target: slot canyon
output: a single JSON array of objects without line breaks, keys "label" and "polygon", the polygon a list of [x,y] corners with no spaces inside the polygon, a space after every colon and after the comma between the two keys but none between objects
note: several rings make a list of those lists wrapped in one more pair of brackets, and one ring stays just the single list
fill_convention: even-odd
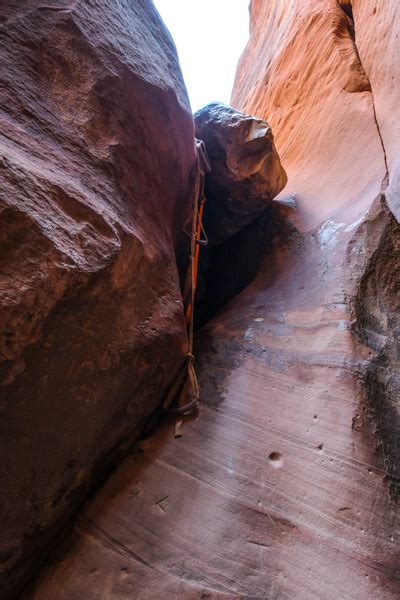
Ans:
[{"label": "slot canyon", "polygon": [[[394,600],[400,597],[400,7],[399,0],[249,0],[250,37],[238,65],[229,107],[217,100],[192,114],[175,44],[152,0],[0,0],[1,109],[0,202],[0,598],[5,600],[214,599],[292,600]],[[195,410],[178,409],[183,395],[193,399]]]}]

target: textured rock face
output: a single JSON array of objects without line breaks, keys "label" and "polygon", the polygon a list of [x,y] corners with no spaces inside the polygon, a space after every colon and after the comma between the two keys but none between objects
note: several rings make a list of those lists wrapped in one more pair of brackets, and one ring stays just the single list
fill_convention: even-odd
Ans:
[{"label": "textured rock face", "polygon": [[126,450],[137,438],[145,419],[160,401],[183,357],[186,341],[176,260],[179,235],[191,205],[191,180],[194,161],[193,122],[173,43],[151,1],[112,0],[101,2],[62,0],[44,2],[7,0],[1,3],[1,52],[4,83],[0,99],[2,113],[0,234],[1,514],[2,597],[23,584],[54,532],[81,502],[92,482],[111,465],[120,450]]},{"label": "textured rock face", "polygon": [[210,244],[217,244],[232,236],[256,218],[285,186],[287,178],[275,148],[272,132],[267,122],[244,114],[221,103],[211,103],[194,114],[196,137],[205,142],[211,166],[211,172],[207,174],[205,188],[207,200],[204,219],[206,229]]},{"label": "textured rock face", "polygon": [[[347,296],[353,299],[353,332],[374,352],[373,357],[364,370],[364,393],[367,411],[372,417],[379,445],[384,449],[386,473],[394,496],[398,498],[400,459],[397,440],[400,434],[400,410],[397,398],[400,384],[398,338],[399,334],[400,288],[398,265],[400,260],[398,243],[400,210],[399,147],[400,134],[398,112],[400,97],[400,5],[394,1],[357,0],[321,1],[310,4],[302,0],[287,0],[279,10],[274,3],[255,0],[252,4],[251,40],[239,66],[232,104],[262,117],[266,114],[276,134],[276,145],[289,174],[289,184],[284,194],[294,197],[299,208],[294,220],[302,231],[320,227],[326,236],[342,238],[342,248],[350,241],[343,284]],[[329,268],[340,269],[338,257],[332,256]]]},{"label": "textured rock face", "polygon": [[400,390],[400,227],[395,217],[388,207],[384,196],[377,201],[350,244],[348,262],[358,281],[356,293],[352,299],[353,315],[353,331],[362,342],[373,351],[373,358],[367,365],[363,374],[364,410],[367,418],[372,422],[378,447],[385,457],[385,477],[389,485],[390,492],[394,500],[400,501],[400,410],[399,406]]}]

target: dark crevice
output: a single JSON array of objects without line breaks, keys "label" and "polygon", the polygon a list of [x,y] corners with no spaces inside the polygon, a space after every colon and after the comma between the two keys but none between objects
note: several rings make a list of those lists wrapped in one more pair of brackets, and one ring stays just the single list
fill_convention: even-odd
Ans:
[{"label": "dark crevice", "polygon": [[353,42],[355,51],[361,64],[357,47],[355,44],[355,26],[352,6],[350,1],[346,0],[337,0],[338,5],[345,15],[348,26],[348,31],[351,38]]},{"label": "dark crevice", "polygon": [[340,7],[346,14],[349,17],[353,24],[353,29],[354,27],[354,23],[353,10],[352,5],[350,0],[338,0],[338,3]]},{"label": "dark crevice", "polygon": [[382,148],[385,166],[385,174],[381,186],[381,191],[383,192],[387,189],[389,181],[389,171],[386,152],[384,143],[377,117],[376,109],[375,105],[374,96],[372,92],[372,87],[371,89],[373,112],[374,119],[378,133],[378,134]]},{"label": "dark crevice", "polygon": [[276,202],[272,202],[259,217],[236,234],[221,244],[201,249],[200,257],[199,276],[195,312],[195,326],[197,330],[216,314],[231,300],[250,284],[256,276],[267,257],[272,254],[275,247],[285,243],[293,231],[293,226],[287,218],[281,205]]},{"label": "dark crevice", "polygon": [[356,40],[356,33],[354,15],[351,0],[337,0],[337,4],[347,17],[348,25],[348,31],[353,43],[355,53],[368,82],[372,100],[373,116],[382,149],[385,166],[385,174],[382,181],[381,190],[384,191],[388,186],[389,171],[388,166],[386,151],[377,116],[374,96],[370,80],[366,72],[360,56]]}]

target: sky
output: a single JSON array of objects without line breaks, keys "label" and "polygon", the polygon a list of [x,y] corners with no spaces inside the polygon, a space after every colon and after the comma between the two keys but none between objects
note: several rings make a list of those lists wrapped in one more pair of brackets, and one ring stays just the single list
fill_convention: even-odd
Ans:
[{"label": "sky", "polygon": [[248,38],[249,17],[248,10],[249,0],[153,0],[173,38],[177,47],[180,61],[193,112],[215,99],[229,104],[237,64]]}]

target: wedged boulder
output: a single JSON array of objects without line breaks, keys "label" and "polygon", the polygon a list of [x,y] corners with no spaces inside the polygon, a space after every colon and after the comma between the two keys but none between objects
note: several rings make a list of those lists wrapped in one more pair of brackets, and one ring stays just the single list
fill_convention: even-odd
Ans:
[{"label": "wedged boulder", "polygon": [[186,351],[186,335],[176,260],[182,228],[191,208],[195,157],[193,121],[173,42],[151,1],[127,2],[123,1],[85,2],[60,0],[13,2],[1,2],[0,19],[3,27],[0,46],[3,82],[0,103],[2,111],[0,231],[0,315],[1,507],[0,587],[2,599],[17,592],[42,559],[45,547],[83,500],[92,485],[137,440],[144,423],[170,385]]},{"label": "wedged boulder", "polygon": [[204,140],[211,165],[211,172],[206,175],[206,192],[207,202],[204,219],[207,233],[211,244],[218,244],[236,233],[260,215],[273,199],[286,185],[287,178],[275,147],[272,131],[266,121],[245,114],[221,103],[213,102],[198,111],[194,114],[196,138]]}]

